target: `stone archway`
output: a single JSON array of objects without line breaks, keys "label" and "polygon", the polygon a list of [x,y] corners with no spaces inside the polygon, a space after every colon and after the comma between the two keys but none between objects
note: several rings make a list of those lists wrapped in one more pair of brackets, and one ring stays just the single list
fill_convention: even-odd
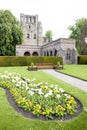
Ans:
[{"label": "stone archway", "polygon": [[50,50],[50,56],[54,55],[52,54],[52,50]]},{"label": "stone archway", "polygon": [[37,52],[33,52],[32,55],[33,56],[38,56],[38,53]]},{"label": "stone archway", "polygon": [[54,52],[54,56],[57,56],[57,50],[55,48]]},{"label": "stone archway", "polygon": [[49,56],[49,51],[47,51],[47,56]]},{"label": "stone archway", "polygon": [[30,52],[26,51],[24,54],[24,56],[30,56]]}]

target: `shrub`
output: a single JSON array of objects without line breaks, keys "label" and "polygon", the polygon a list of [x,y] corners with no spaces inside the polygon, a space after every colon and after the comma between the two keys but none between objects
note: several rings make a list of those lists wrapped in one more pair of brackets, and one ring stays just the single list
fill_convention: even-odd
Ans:
[{"label": "shrub", "polygon": [[82,55],[84,56],[81,55],[79,56],[78,57],[78,64],[87,64],[87,55]]},{"label": "shrub", "polygon": [[57,61],[57,66],[60,66],[60,61]]},{"label": "shrub", "polygon": [[64,64],[63,63],[62,57],[55,56],[57,57],[54,56],[50,57],[52,56],[47,57],[49,56],[36,56],[38,57],[34,56],[0,56],[0,66],[30,66],[33,61],[34,64],[39,63],[53,63],[55,66],[58,60],[60,63],[60,64]]}]

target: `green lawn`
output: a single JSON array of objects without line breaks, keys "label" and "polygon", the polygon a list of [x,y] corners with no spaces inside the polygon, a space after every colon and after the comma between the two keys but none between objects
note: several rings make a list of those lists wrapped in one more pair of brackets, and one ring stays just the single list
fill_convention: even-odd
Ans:
[{"label": "green lawn", "polygon": [[[55,78],[52,76],[41,71],[31,72],[27,70],[27,67],[0,67],[0,73],[6,71],[12,72],[16,72],[20,74],[24,77],[36,78],[37,79],[36,82],[44,81],[44,82],[48,81],[46,82],[53,84],[58,84],[60,88],[61,87],[66,91],[72,94],[78,98],[82,102],[83,106],[83,112],[78,116],[72,119],[64,121],[57,121],[59,120],[53,121],[44,121],[32,119],[29,119],[24,117],[15,111],[10,105],[7,100],[5,90],[2,88],[0,88],[0,130],[87,130],[87,97],[87,93],[73,86]],[[84,69],[84,66],[83,67]]]},{"label": "green lawn", "polygon": [[64,65],[64,69],[62,70],[57,70],[60,72],[70,75],[80,78],[87,81],[87,65]]}]

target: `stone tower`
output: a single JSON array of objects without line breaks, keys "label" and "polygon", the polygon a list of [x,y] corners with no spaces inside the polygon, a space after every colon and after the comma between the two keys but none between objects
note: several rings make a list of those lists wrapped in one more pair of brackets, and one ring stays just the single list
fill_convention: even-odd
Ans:
[{"label": "stone tower", "polygon": [[22,44],[27,45],[32,45],[41,46],[42,44],[43,39],[42,36],[42,26],[41,22],[38,21],[38,15],[25,15],[21,13],[20,16],[20,23],[23,29],[24,33],[24,43]]}]

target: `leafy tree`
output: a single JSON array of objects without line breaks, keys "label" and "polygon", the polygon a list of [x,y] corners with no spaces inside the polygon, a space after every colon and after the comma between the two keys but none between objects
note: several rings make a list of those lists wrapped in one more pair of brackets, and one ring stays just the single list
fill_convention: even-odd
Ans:
[{"label": "leafy tree", "polygon": [[84,26],[84,23],[85,19],[83,18],[79,19],[77,19],[75,24],[73,26],[69,26],[69,28],[68,28],[71,32],[70,36],[68,37],[71,38],[72,38],[76,40],[76,46],[79,53],[81,54],[81,50],[80,39],[82,27]]},{"label": "leafy tree", "polygon": [[46,31],[45,35],[49,42],[52,40],[53,32],[51,30],[47,30],[49,31]]},{"label": "leafy tree", "polygon": [[22,28],[21,28],[19,23],[9,10],[5,10],[4,12],[4,10],[0,10],[0,55],[5,56],[5,55],[9,55],[10,56],[15,55],[16,51],[16,44],[21,44],[23,40],[23,33]]}]

